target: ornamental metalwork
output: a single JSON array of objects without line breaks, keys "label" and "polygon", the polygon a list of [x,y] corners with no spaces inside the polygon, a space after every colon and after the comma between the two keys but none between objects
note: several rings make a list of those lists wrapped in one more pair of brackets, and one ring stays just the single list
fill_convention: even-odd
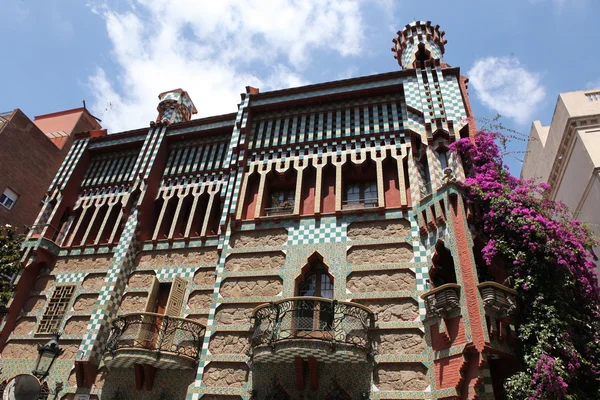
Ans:
[{"label": "ornamental metalwork", "polygon": [[292,339],[304,339],[330,342],[334,346],[338,344],[351,345],[372,352],[372,341],[369,330],[374,327],[375,319],[375,314],[366,307],[358,304],[316,297],[294,297],[258,306],[253,312],[254,328],[251,344],[252,348],[263,345],[272,345],[277,342]]},{"label": "ornamental metalwork", "polygon": [[420,296],[425,302],[427,317],[440,316],[444,316],[460,308],[460,285],[451,283],[440,286]]},{"label": "ornamental metalwork", "polygon": [[113,319],[110,335],[107,344],[107,352],[114,356],[117,351],[124,349],[135,349],[161,353],[169,353],[195,360],[198,359],[205,331],[205,326],[195,321],[153,313],[144,312],[128,314]]}]

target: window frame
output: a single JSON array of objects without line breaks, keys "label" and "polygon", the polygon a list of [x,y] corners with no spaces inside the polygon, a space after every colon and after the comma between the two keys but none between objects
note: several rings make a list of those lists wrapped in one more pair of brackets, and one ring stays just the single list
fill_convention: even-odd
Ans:
[{"label": "window frame", "polygon": [[[0,194],[0,205],[9,210],[13,209],[20,196],[15,191],[8,187]],[[8,205],[5,200],[11,201]]]}]

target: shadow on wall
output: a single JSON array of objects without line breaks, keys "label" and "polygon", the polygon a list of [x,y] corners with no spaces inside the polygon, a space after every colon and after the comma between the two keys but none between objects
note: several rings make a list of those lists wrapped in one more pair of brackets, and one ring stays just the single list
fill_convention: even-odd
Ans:
[{"label": "shadow on wall", "polygon": [[[298,400],[307,398],[316,399],[361,399],[363,395],[369,392],[371,384],[371,367],[368,363],[352,364],[352,368],[348,368],[348,364],[343,362],[330,364],[318,363],[317,386],[315,391],[311,381],[308,363],[304,362],[303,378],[296,375],[300,372],[293,361],[288,363],[255,364],[252,369],[253,377],[253,389],[252,400],[264,400],[274,398],[281,399]],[[298,379],[304,381],[299,384]],[[298,385],[303,386],[301,390]]]},{"label": "shadow on wall", "polygon": [[132,365],[130,368],[114,368],[108,373],[102,391],[101,399],[106,400],[127,400],[131,399],[142,400],[174,400],[185,399],[188,387],[195,379],[195,371],[191,370],[157,370],[152,390],[136,390],[134,368]]}]

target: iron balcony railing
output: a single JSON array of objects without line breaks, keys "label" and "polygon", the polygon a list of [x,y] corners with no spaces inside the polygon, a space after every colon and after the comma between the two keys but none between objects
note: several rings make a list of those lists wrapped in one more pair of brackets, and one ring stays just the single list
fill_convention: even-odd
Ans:
[{"label": "iron balcony railing", "polygon": [[198,359],[205,331],[205,326],[195,321],[153,313],[144,312],[127,314],[116,318],[112,321],[112,326],[107,345],[107,352],[114,356],[122,349],[133,349],[144,350],[161,353],[169,353],[194,360]]},{"label": "iron balcony railing", "polygon": [[59,228],[53,225],[49,224],[37,224],[39,225],[34,225],[30,227],[29,235],[33,238],[38,238],[43,232],[45,228],[47,228],[44,237],[51,240],[56,243],[60,243],[64,239],[64,235]]},{"label": "iron balcony railing", "polygon": [[264,345],[272,345],[276,342],[291,339],[319,340],[329,342],[333,345],[340,344],[352,345],[371,352],[372,348],[372,342],[370,331],[374,326],[376,318],[374,313],[363,305],[316,297],[292,297],[275,302],[264,304],[254,309],[252,315],[254,322],[254,331],[251,344],[252,348]]},{"label": "iron balcony railing", "polygon": [[362,209],[369,208],[374,208],[378,207],[378,198],[366,198],[362,199],[343,200],[342,210]]},{"label": "iron balcony railing", "polygon": [[425,303],[427,316],[442,316],[455,310],[457,310],[460,306],[460,285],[453,283],[448,283],[433,289],[421,296]]},{"label": "iron balcony railing", "polygon": [[433,191],[432,184],[431,180],[430,182],[424,182],[420,188],[421,196],[424,197],[431,195]]},{"label": "iron balcony railing", "polygon": [[270,216],[289,215],[293,214],[294,208],[293,204],[285,204],[287,205],[282,205],[278,206],[270,207],[264,209],[265,213],[266,216]]}]

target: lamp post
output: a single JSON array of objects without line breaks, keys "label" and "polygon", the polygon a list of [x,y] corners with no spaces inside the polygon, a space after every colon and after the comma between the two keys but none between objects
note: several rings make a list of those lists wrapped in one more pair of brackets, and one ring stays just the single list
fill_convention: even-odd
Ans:
[{"label": "lamp post", "polygon": [[32,374],[42,381],[47,377],[54,362],[58,357],[64,353],[64,349],[60,349],[58,342],[60,335],[59,333],[55,333],[47,344],[44,345],[38,344],[38,356],[36,364]]}]

